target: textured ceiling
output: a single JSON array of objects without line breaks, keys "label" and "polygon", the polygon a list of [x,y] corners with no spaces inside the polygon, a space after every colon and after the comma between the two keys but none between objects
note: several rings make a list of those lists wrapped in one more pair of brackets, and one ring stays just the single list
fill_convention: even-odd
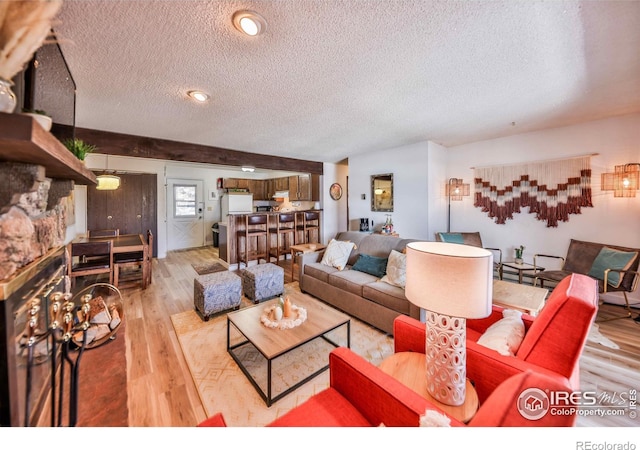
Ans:
[{"label": "textured ceiling", "polygon": [[[65,0],[55,30],[77,85],[77,126],[87,128],[187,142],[265,154],[336,163],[352,155],[428,140],[448,146],[640,111],[640,1],[499,1],[351,0],[203,1],[190,0],[84,1]],[[266,32],[254,39],[243,35],[232,27],[231,15],[238,9],[253,9],[267,20]],[[185,97],[189,89],[203,89],[212,95],[206,105],[195,105]]]}]

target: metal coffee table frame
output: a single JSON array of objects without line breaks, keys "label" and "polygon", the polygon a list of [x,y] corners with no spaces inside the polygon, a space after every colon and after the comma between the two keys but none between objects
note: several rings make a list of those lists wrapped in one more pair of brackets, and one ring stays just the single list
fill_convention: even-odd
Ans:
[{"label": "metal coffee table frame", "polygon": [[[280,352],[274,355],[270,358],[266,355],[252,342],[247,337],[232,321],[227,314],[227,351],[238,365],[247,378],[249,380],[268,407],[277,401],[320,374],[329,368],[328,359],[327,364],[300,381],[274,397],[272,397],[272,363],[278,358],[316,339],[321,338],[336,348],[341,346],[325,335],[346,325],[347,327],[347,347],[350,348],[350,318],[348,317],[343,321],[334,326],[304,340],[289,348],[285,348]],[[267,390],[266,394],[251,374],[246,368],[240,358],[235,354],[234,350],[248,344],[252,346],[267,360]],[[235,330],[245,339],[241,342],[230,346],[231,328],[232,324]]]}]

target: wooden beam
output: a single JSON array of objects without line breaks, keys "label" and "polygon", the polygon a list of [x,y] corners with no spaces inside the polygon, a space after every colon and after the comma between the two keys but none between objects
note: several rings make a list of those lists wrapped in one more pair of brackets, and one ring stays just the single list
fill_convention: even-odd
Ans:
[{"label": "wooden beam", "polygon": [[[166,140],[76,127],[74,136],[98,147],[99,153],[113,155],[201,163],[232,166],[250,165],[257,168],[290,171],[323,175],[323,163],[319,162],[252,153],[210,146]],[[58,124],[54,124],[53,134],[68,132],[65,128],[70,128]]]}]

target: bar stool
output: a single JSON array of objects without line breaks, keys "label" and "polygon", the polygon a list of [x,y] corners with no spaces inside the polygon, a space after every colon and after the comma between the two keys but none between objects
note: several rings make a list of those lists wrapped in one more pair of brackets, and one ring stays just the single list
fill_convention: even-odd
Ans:
[{"label": "bar stool", "polygon": [[[303,241],[299,243],[308,243],[312,242],[319,243],[320,241],[320,212],[316,211],[305,211],[302,216],[302,223],[296,226],[297,231],[301,231],[303,234]],[[311,235],[314,230],[316,231],[317,240],[311,241]]]},{"label": "bar stool", "polygon": [[[289,247],[295,243],[296,225],[297,225],[295,213],[279,213],[276,218],[276,226],[269,228],[269,234],[276,234],[276,245],[274,248],[270,248],[269,253],[269,257],[274,256],[278,262],[281,254],[284,254],[284,258],[286,261],[286,256],[289,251]],[[289,239],[288,244],[287,243],[287,238]]]},{"label": "bar stool", "polygon": [[[238,270],[243,261],[248,268],[249,261],[255,259],[259,264],[261,258],[267,260],[269,251],[268,228],[268,214],[249,214],[245,216],[244,230],[237,231],[237,252]],[[264,237],[264,246],[262,250],[260,248],[260,239]],[[255,249],[251,249],[253,241],[255,238]],[[244,246],[240,245],[244,240]]]}]

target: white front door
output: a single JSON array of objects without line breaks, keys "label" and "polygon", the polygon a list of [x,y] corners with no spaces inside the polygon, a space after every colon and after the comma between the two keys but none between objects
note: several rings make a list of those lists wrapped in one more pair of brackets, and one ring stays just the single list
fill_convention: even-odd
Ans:
[{"label": "white front door", "polygon": [[204,192],[202,180],[177,179],[167,179],[167,250],[174,250],[199,247],[203,247],[205,242],[204,225]]}]

